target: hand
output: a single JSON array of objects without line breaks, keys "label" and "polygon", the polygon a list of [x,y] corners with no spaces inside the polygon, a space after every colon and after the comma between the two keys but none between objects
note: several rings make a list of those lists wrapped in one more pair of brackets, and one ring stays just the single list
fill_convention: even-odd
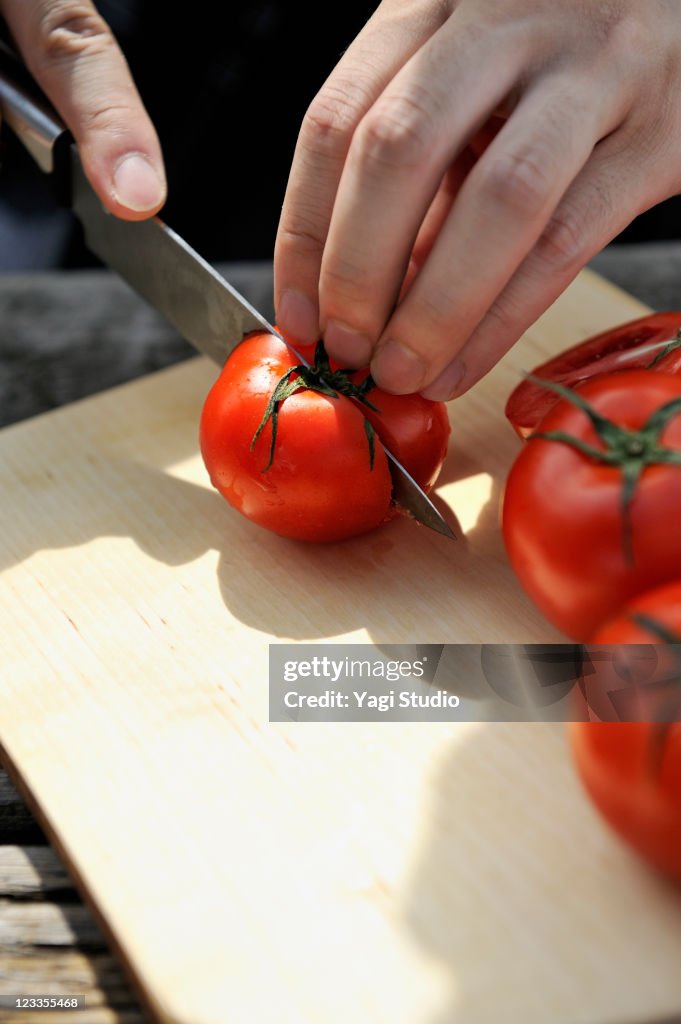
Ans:
[{"label": "hand", "polygon": [[380,387],[400,394],[420,390],[429,398],[445,400],[462,393],[487,372],[602,247],[642,211],[681,190],[681,3],[677,0],[578,0],[384,0],[341,60],[313,102],[302,125],[283,208],[275,254],[277,319],[282,329],[307,341],[323,332],[329,353],[346,365],[369,365]]},{"label": "hand", "polygon": [[86,175],[105,206],[113,213],[127,220],[143,219],[157,212],[165,201],[166,187],[163,163],[159,141],[135,87],[125,60],[108,27],[89,0],[0,0],[0,10],[30,71],[71,131],[78,145]]}]

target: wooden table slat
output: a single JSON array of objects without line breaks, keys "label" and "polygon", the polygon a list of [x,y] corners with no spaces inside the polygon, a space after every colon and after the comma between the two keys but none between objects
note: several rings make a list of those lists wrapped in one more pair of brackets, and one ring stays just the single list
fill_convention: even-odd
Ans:
[{"label": "wooden table slat", "polygon": [[11,840],[19,835],[41,836],[37,824],[4,770],[0,767],[0,997],[10,995],[36,995],[51,996],[80,995],[85,998],[86,1011],[19,1011],[0,1008],[0,1024],[148,1024],[149,1018],[140,1007],[119,964],[108,948],[88,909],[81,903],[64,865],[48,845],[18,845]]},{"label": "wooden table slat", "polygon": [[46,846],[27,846],[8,845],[0,847],[0,897],[24,898],[67,893],[75,894],[73,884],[64,866],[52,849]]}]

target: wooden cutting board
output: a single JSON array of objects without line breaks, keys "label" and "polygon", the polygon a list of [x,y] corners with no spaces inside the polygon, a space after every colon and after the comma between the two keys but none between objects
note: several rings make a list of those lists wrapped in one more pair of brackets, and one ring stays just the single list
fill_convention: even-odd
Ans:
[{"label": "wooden cutting board", "polygon": [[599,1024],[648,1020],[681,1011],[681,894],[653,876],[613,839],[587,803],[575,779],[559,724],[268,724],[267,665],[269,641],[440,642],[550,641],[562,639],[527,602],[508,568],[498,530],[499,489],[519,443],[503,419],[503,401],[520,374],[548,353],[641,312],[639,303],[585,272],[486,381],[452,407],[453,441],[438,494],[455,511],[467,539],[456,544],[404,520],[344,546],[312,548],[269,535],[240,518],[210,488],[196,447],[201,403],[217,371],[201,358],[0,432],[0,566],[0,749],[159,1021],[181,1024],[388,1024],[442,1024],[508,1021]]}]

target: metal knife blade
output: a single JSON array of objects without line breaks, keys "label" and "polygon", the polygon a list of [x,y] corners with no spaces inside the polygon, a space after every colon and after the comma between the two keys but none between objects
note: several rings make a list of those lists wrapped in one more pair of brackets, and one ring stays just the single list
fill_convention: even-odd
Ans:
[{"label": "metal knife blade", "polygon": [[[58,179],[65,163],[70,177],[70,204],[82,224],[88,247],[172,323],[189,342],[220,365],[248,332],[260,329],[275,334],[288,344],[274,327],[209,264],[159,218],[136,222],[123,221],[107,213],[85,177],[76,146],[68,143],[68,132],[58,116],[30,80],[21,79],[26,74],[15,56],[4,44],[0,44],[0,104],[4,118],[44,172]],[[393,455],[386,450],[390,462],[395,500],[423,524],[454,540],[455,535],[430,499]],[[289,345],[299,360],[307,362]]]},{"label": "metal knife blade", "polygon": [[[124,222],[107,212],[87,181],[75,145],[72,149],[72,208],[82,225],[87,246],[167,319],[195,348],[221,365],[248,332],[259,330],[279,334],[263,316],[206,261],[158,217],[138,222]],[[296,351],[296,357],[306,362]]]}]

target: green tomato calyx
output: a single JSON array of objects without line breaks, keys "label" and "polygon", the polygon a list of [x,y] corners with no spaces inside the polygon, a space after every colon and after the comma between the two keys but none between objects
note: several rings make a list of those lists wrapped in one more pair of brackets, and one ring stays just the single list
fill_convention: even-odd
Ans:
[{"label": "green tomato calyx", "polygon": [[669,340],[645,368],[650,369],[654,368],[661,360],[673,351],[681,347],[681,328],[679,330],[674,338]]},{"label": "green tomato calyx", "polygon": [[[331,369],[323,341],[319,340],[316,345],[314,362],[312,366],[299,365],[292,367],[284,373],[273,390],[261,421],[253,437],[250,447],[251,452],[268,421],[272,421],[271,435],[268,461],[262,471],[266,472],[273,465],[278,425],[279,412],[282,403],[292,395],[301,390],[311,390],[336,400],[340,395],[353,399],[377,412],[381,411],[365,396],[375,385],[370,374],[359,385],[351,380],[349,375],[356,371],[352,368]],[[375,450],[375,431],[373,426],[365,416],[364,429],[368,440],[370,468],[373,471]]]},{"label": "green tomato calyx", "polygon": [[552,391],[584,412],[590,421],[603,447],[599,448],[563,431],[534,431],[527,440],[540,439],[566,444],[592,460],[619,470],[623,479],[620,504],[622,515],[624,556],[629,565],[634,563],[631,507],[637,485],[645,469],[650,466],[665,464],[681,467],[681,451],[661,446],[660,436],[670,420],[681,412],[681,396],[673,399],[654,411],[638,430],[623,427],[604,417],[580,394],[561,384],[529,375],[529,379],[540,386]]}]

